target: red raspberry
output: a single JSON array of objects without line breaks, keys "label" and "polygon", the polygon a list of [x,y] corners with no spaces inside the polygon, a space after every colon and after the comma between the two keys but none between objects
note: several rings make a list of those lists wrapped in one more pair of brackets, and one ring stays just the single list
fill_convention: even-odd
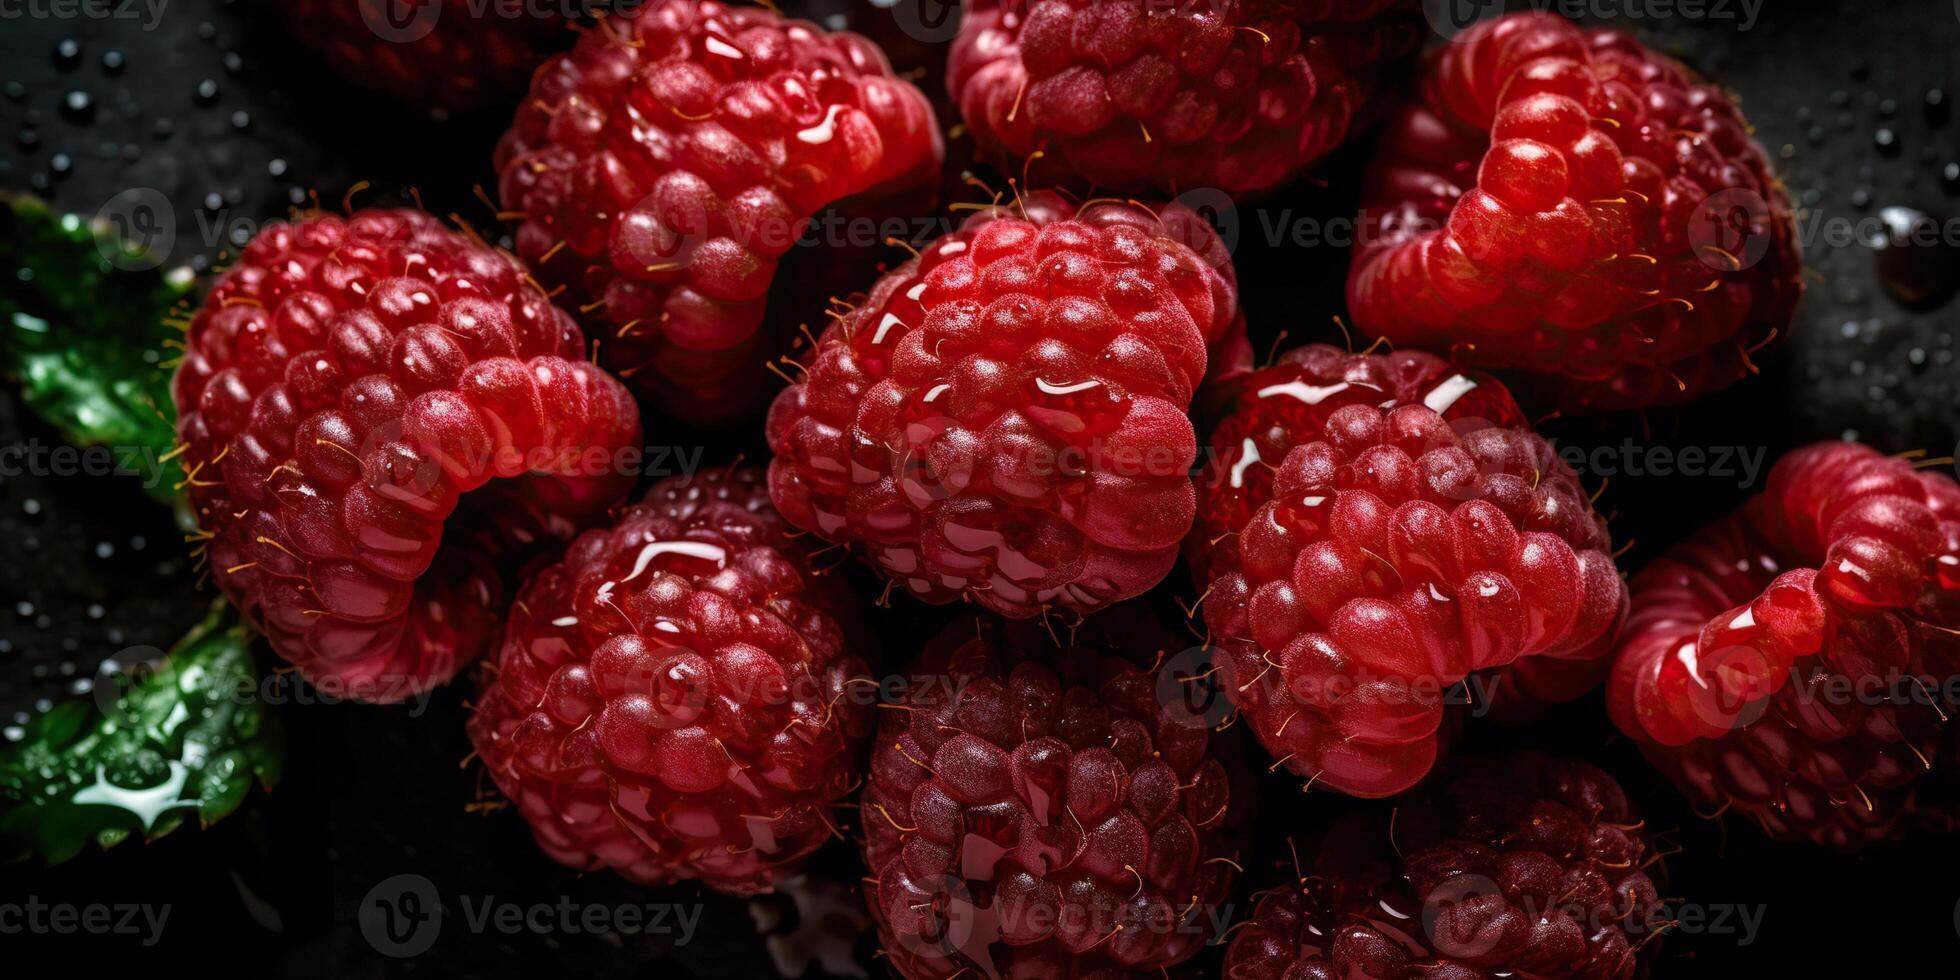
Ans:
[{"label": "red raspberry", "polygon": [[[1167,574],[1193,513],[1194,432],[1186,412],[1207,364],[1207,345],[1228,346],[1242,336],[1230,264],[1219,269],[1202,257],[1217,242],[1202,219],[1175,205],[1161,219],[1141,206],[1099,202],[1080,212],[1054,194],[1037,194],[1022,208],[985,210],[877,283],[869,297],[827,329],[809,357],[806,377],[777,396],[768,421],[773,498],[789,522],[858,551],[895,582],[930,603],[966,597],[1011,617],[1029,617],[1051,606],[1083,614],[1145,591]],[[1200,235],[1195,251],[1175,239]]]},{"label": "red raspberry", "polygon": [[777,266],[820,208],[845,197],[936,180],[943,142],[924,94],[895,75],[876,45],[852,33],[833,33],[759,9],[693,0],[662,0],[607,19],[569,52],[546,63],[496,152],[502,202],[524,217],[516,233],[517,250],[548,284],[560,285],[604,330],[602,359],[673,412],[695,419],[725,417],[761,390],[764,304]]},{"label": "red raspberry", "polygon": [[[971,970],[977,976],[1150,977],[1190,957],[1217,934],[1233,888],[1253,797],[1236,736],[1185,709],[1180,681],[1167,669],[1140,669],[1122,655],[1151,649],[1101,631],[1107,617],[1092,620],[1062,648],[1036,623],[963,618],[929,644],[910,672],[909,696],[882,715],[861,805],[865,857],[875,884],[868,897],[889,962],[908,980],[943,980]],[[1160,662],[1166,646],[1188,643],[1174,628],[1153,622]]]},{"label": "red raspberry", "polygon": [[763,472],[752,468],[664,480],[608,529],[589,531],[574,542],[563,559],[527,581],[509,620],[498,659],[469,725],[470,736],[499,788],[514,801],[548,855],[573,868],[609,867],[642,885],[697,879],[725,892],[747,894],[768,890],[837,829],[826,812],[862,778],[860,749],[873,721],[868,684],[854,598],[836,580],[818,578],[768,502]]},{"label": "red raspberry", "polygon": [[433,112],[467,112],[517,98],[531,73],[568,34],[562,14],[540,12],[535,4],[497,0],[428,0],[399,6],[408,16],[399,16],[393,0],[289,0],[277,5],[289,33],[299,42],[319,52],[333,70],[349,82]]},{"label": "red raspberry", "polygon": [[191,503],[214,577],[226,595],[311,682],[337,695],[392,702],[444,680],[486,648],[503,609],[499,567],[551,541],[567,539],[632,486],[633,475],[612,465],[611,451],[640,444],[638,412],[624,386],[581,358],[584,342],[575,324],[528,284],[517,262],[414,211],[361,211],[351,217],[317,216],[264,228],[214,288],[188,328],[187,349],[172,385]]},{"label": "red raspberry", "polygon": [[1570,469],[1526,423],[1505,389],[1487,377],[1460,374],[1427,353],[1351,356],[1324,345],[1291,350],[1277,365],[1232,380],[1231,411],[1211,438],[1217,469],[1207,474],[1194,565],[1208,577],[1205,618],[1224,655],[1225,685],[1261,741],[1295,773],[1354,796],[1384,796],[1406,789],[1427,773],[1436,758],[1447,690],[1473,672],[1505,668],[1495,680],[1537,699],[1570,699],[1597,681],[1628,600],[1610,554],[1608,532]]},{"label": "red raspberry", "polygon": [[1349,815],[1318,843],[1316,861],[1292,884],[1261,895],[1247,926],[1233,934],[1223,972],[1233,980],[1478,980],[1491,977],[1558,977],[1576,980],[1630,980],[1653,968],[1652,938],[1670,926],[1648,870],[1659,858],[1621,787],[1606,773],[1590,765],[1527,752],[1506,758],[1454,764],[1441,781],[1383,811]]},{"label": "red raspberry", "polygon": [[1358,326],[1405,346],[1445,349],[1464,363],[1530,372],[1565,408],[1611,410],[1683,402],[1736,381],[1754,369],[1747,355],[1789,324],[1802,289],[1800,257],[1787,196],[1734,104],[1721,91],[1618,31],[1585,30],[1555,15],[1522,13],[1477,25],[1443,48],[1430,63],[1417,99],[1393,114],[1363,197],[1363,217],[1381,233],[1361,241],[1349,279],[1349,304]]},{"label": "red raspberry", "polygon": [[983,0],[968,5],[948,62],[949,88],[984,158],[1015,174],[1032,155],[1033,182],[1082,181],[1121,192],[1159,193],[1211,186],[1229,193],[1266,192],[1290,179],[1359,128],[1385,68],[1419,46],[1422,25],[1415,0],[1221,0],[1167,5],[1146,0]]},{"label": "red raspberry", "polygon": [[1953,705],[1941,703],[1960,671],[1960,484],[1855,443],[1819,443],[1788,454],[1773,468],[1764,493],[1647,566],[1633,579],[1633,609],[1612,672],[1607,701],[1616,724],[1700,804],[1743,812],[1774,837],[1848,848],[1884,839],[1910,807],[1914,781],[1932,769],[1953,767],[1953,744],[1942,728]]}]

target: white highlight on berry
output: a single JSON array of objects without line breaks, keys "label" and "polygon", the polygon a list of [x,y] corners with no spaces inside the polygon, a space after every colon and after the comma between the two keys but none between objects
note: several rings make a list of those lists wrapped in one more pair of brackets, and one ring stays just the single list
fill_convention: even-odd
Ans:
[{"label": "white highlight on berry", "polygon": [[1457,374],[1439,384],[1424,397],[1423,404],[1428,408],[1440,414],[1446,411],[1464,395],[1478,386],[1477,382],[1463,375]]}]

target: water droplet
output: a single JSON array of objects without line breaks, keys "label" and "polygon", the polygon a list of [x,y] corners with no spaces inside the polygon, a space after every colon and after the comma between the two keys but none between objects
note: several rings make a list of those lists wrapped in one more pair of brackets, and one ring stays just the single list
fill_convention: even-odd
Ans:
[{"label": "water droplet", "polygon": [[1872,202],[1872,195],[1869,189],[1863,188],[1857,188],[1852,194],[1850,199],[1853,206],[1857,208],[1862,209],[1869,207]]},{"label": "water droplet", "polygon": [[283,176],[287,170],[287,162],[281,158],[275,158],[268,163],[268,173],[272,176],[276,177]]},{"label": "water droplet", "polygon": [[217,83],[211,79],[205,79],[199,82],[195,90],[196,99],[201,104],[208,105],[216,101],[219,92]]},{"label": "water droplet", "polygon": [[251,122],[251,117],[245,110],[236,110],[231,114],[230,119],[231,124],[235,129],[243,131],[249,129]]},{"label": "water droplet", "polygon": [[30,602],[23,600],[17,602],[15,608],[17,615],[24,617],[30,617],[34,615],[34,605]]},{"label": "water droplet", "polygon": [[55,47],[55,64],[62,69],[72,69],[79,63],[81,48],[79,42],[73,39],[62,39]]},{"label": "water droplet", "polygon": [[121,51],[112,49],[104,53],[101,59],[101,65],[105,73],[113,75],[121,73],[125,66],[125,57]]},{"label": "water droplet", "polygon": [[1878,129],[1874,135],[1874,142],[1882,156],[1896,156],[1901,151],[1897,133],[1888,127]]},{"label": "water droplet", "polygon": [[66,153],[56,153],[50,160],[50,171],[57,175],[66,175],[72,168],[72,160]]},{"label": "water droplet", "polygon": [[111,542],[105,541],[97,543],[94,548],[94,553],[97,558],[103,559],[107,559],[113,556],[115,552],[114,546]]},{"label": "water droplet", "polygon": [[1890,118],[1896,115],[1898,110],[1898,104],[1896,100],[1891,98],[1884,98],[1878,103],[1877,111],[1880,116],[1886,118]]},{"label": "water droplet", "polygon": [[22,511],[29,516],[38,516],[41,512],[42,506],[38,499],[31,498],[26,500],[22,503]]},{"label": "water droplet", "polygon": [[1943,125],[1950,115],[1951,105],[1944,92],[1937,87],[1926,91],[1923,101],[1922,107],[1925,118],[1933,126]]},{"label": "water droplet", "polygon": [[1895,300],[1909,309],[1924,310],[1935,308],[1946,302],[1960,286],[1960,244],[1948,239],[1943,222],[1915,209],[1898,206],[1880,208],[1878,215],[1885,226],[1885,232],[1873,236],[1866,244],[1872,249],[1880,283]]},{"label": "water droplet", "polygon": [[173,122],[166,118],[158,118],[152,128],[153,134],[159,140],[166,139],[173,135],[175,127]]}]

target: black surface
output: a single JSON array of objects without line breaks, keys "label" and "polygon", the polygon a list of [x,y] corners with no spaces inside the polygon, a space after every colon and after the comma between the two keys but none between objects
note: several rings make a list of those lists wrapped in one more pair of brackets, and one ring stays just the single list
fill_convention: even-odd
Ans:
[{"label": "black surface", "polygon": [[[743,903],[690,888],[636,889],[605,873],[579,877],[540,856],[515,814],[464,812],[478,789],[462,728],[466,691],[452,686],[423,710],[290,704],[283,709],[291,747],[285,784],[213,829],[85,856],[53,870],[0,869],[0,907],[29,901],[171,904],[161,943],[147,949],[132,937],[0,934],[0,949],[46,952],[98,969],[129,962],[258,975],[499,976],[543,972],[663,978],[776,975]],[[1606,420],[1556,420],[1550,427],[1569,446],[1743,447],[1771,458],[1799,442],[1854,433],[1885,450],[1951,454],[1960,428],[1954,359],[1955,305],[1909,311],[1881,286],[1870,247],[1832,244],[1826,232],[1900,205],[1948,218],[1960,211],[1945,165],[1960,161],[1960,122],[1924,107],[1927,92],[1960,84],[1960,15],[1944,0],[1881,4],[1764,0],[1754,24],[1718,17],[1629,20],[1625,25],[1734,89],[1803,208],[1810,291],[1793,336],[1757,356],[1763,375],[1688,409]],[[143,20],[29,17],[0,21],[0,188],[41,192],[63,209],[93,214],[129,187],[156,187],[173,205],[176,262],[221,263],[233,227],[249,232],[313,190],[335,203],[357,179],[374,182],[356,203],[402,201],[414,185],[432,209],[486,218],[469,188],[485,183],[499,114],[435,124],[339,83],[241,4],[170,0],[152,31]],[[1596,697],[1558,710],[1521,731],[1473,727],[1471,748],[1538,743],[1594,758],[1619,776],[1681,853],[1670,859],[1666,896],[1701,907],[1762,910],[1758,936],[1682,931],[1666,937],[1656,975],[1948,976],[1959,948],[1960,841],[1934,836],[1848,858],[1766,843],[1748,824],[1699,819],[1610,727]],[[61,692],[102,658],[132,645],[165,646],[196,616],[197,602],[168,513],[112,479],[0,477],[0,682],[0,723]],[[1346,215],[1365,144],[1318,168],[1325,186],[1301,185],[1265,203],[1240,205],[1239,269],[1258,349],[1285,328],[1292,342],[1341,339],[1329,318],[1341,310],[1342,249],[1267,249],[1257,240],[1262,221]],[[1629,569],[1752,491],[1738,477],[1621,475],[1603,495]],[[670,937],[470,933],[462,906],[493,895],[500,901],[588,906],[664,901],[702,910],[700,932],[685,946]],[[432,949],[414,958],[385,958],[363,936],[355,911],[371,890],[402,874],[424,876],[443,897],[447,921]],[[938,96],[940,47],[906,37],[889,11],[841,2],[784,6],[846,11]],[[1271,778],[1261,824],[1271,840],[1309,828],[1347,804]],[[711,437],[656,419],[648,441],[705,448],[708,461],[761,453],[755,429]],[[887,656],[900,657],[948,614],[902,600],[880,617]],[[57,441],[8,394],[0,398],[0,439]],[[837,284],[790,281],[775,299],[816,310]],[[859,873],[849,846],[833,846],[818,869],[850,889]],[[93,112],[63,114],[65,97],[86,91]],[[1606,2],[1596,8],[1637,14],[1656,5]],[[1152,601],[1191,594],[1176,576]],[[60,40],[78,43],[74,59],[60,57]],[[1704,7],[1742,13],[1740,0]]]}]

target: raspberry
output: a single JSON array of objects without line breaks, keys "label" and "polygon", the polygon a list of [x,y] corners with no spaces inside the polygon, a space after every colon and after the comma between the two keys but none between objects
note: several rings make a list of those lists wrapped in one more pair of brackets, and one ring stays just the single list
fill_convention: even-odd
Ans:
[{"label": "raspberry", "polygon": [[539,11],[538,5],[495,0],[486,8],[481,0],[422,0],[405,20],[395,15],[389,0],[290,0],[278,5],[288,32],[299,42],[319,52],[331,68],[345,80],[437,114],[474,111],[517,98],[530,74],[568,33],[563,16]]},{"label": "raspberry", "polygon": [[1800,260],[1788,198],[1736,107],[1721,91],[1618,31],[1585,30],[1555,15],[1522,13],[1478,24],[1441,50],[1429,64],[1418,98],[1394,112],[1363,198],[1364,219],[1380,221],[1380,234],[1360,243],[1348,282],[1349,305],[1359,327],[1403,345],[1447,350],[1462,363],[1527,371],[1550,398],[1569,410],[1613,410],[1685,402],[1754,371],[1747,355],[1789,325],[1802,289]]},{"label": "raspberry", "polygon": [[844,197],[935,181],[944,151],[930,105],[917,88],[895,77],[880,50],[854,33],[833,33],[759,9],[688,0],[667,0],[615,15],[537,72],[528,98],[496,150],[501,200],[523,217],[515,238],[517,250],[547,284],[559,285],[604,331],[604,362],[668,409],[691,418],[726,418],[760,390],[765,302],[778,263],[804,233],[812,213]]},{"label": "raspberry", "polygon": [[840,584],[809,571],[807,554],[768,505],[763,472],[752,467],[663,480],[609,528],[584,533],[555,564],[526,582],[506,628],[500,653],[469,725],[470,736],[500,790],[514,801],[549,856],[576,869],[607,867],[642,885],[696,879],[723,891],[745,895],[768,890],[836,830],[826,811],[856,787],[862,776],[860,751],[871,726],[871,696],[854,685],[868,685],[854,598]]},{"label": "raspberry", "polygon": [[[908,696],[882,715],[861,805],[865,857],[875,884],[868,897],[889,962],[904,978],[944,980],[970,970],[977,976],[1151,976],[1194,955],[1219,932],[1252,808],[1250,783],[1235,735],[1184,709],[1179,681],[1166,669],[1139,669],[1119,652],[1150,649],[1102,630],[1107,617],[1089,621],[1063,648],[1035,623],[963,618],[929,644],[911,670]],[[1188,642],[1166,625],[1129,623],[1139,632],[1152,625],[1159,646]]]},{"label": "raspberry", "polygon": [[1653,968],[1652,938],[1670,926],[1647,868],[1659,858],[1619,784],[1594,766],[1526,752],[1497,760],[1460,760],[1436,784],[1400,801],[1394,811],[1351,814],[1319,841],[1317,861],[1292,884],[1261,895],[1246,927],[1234,933],[1222,974],[1235,980],[1302,980],[1527,977],[1559,977],[1577,980],[1630,980]]},{"label": "raspberry", "polygon": [[[1161,218],[1137,205],[1098,202],[1079,213],[1060,197],[1032,194],[1023,209],[986,209],[875,284],[870,296],[828,328],[808,356],[806,377],[777,396],[768,420],[772,497],[789,522],[856,550],[898,584],[927,602],[946,603],[963,596],[1011,617],[1030,617],[1051,606],[1084,614],[1147,590],[1167,574],[1193,513],[1194,432],[1186,412],[1207,364],[1207,345],[1227,347],[1243,334],[1231,272],[1201,258],[1217,243],[1202,219],[1175,205]],[[1196,235],[1196,250],[1173,239]]]},{"label": "raspberry", "polygon": [[1459,374],[1427,353],[1351,356],[1324,345],[1291,350],[1279,364],[1232,380],[1231,414],[1219,423],[1210,443],[1220,468],[1206,479],[1193,561],[1208,586],[1204,617],[1222,652],[1227,689],[1263,743],[1295,773],[1354,796],[1384,796],[1406,789],[1426,774],[1437,756],[1447,690],[1475,671],[1496,671],[1496,683],[1542,700],[1574,698],[1598,679],[1628,600],[1608,550],[1608,533],[1573,474],[1547,442],[1530,430],[1504,387],[1482,376]]},{"label": "raspberry", "polygon": [[323,690],[366,700],[395,701],[444,680],[486,648],[503,608],[500,566],[573,533],[631,487],[632,476],[591,456],[639,444],[638,412],[624,386],[581,359],[583,340],[572,320],[527,284],[517,262],[414,211],[360,211],[348,219],[320,215],[263,229],[214,288],[188,328],[187,349],[172,384],[189,494],[213,577],[280,654]]},{"label": "raspberry", "polygon": [[1615,660],[1607,696],[1612,718],[1698,803],[1745,813],[1772,836],[1848,848],[1885,839],[1912,808],[1913,783],[1933,769],[1953,769],[1953,742],[1937,692],[1949,692],[1960,667],[1960,484],[1854,443],[1819,443],[1788,454],[1773,468],[1764,492],[1737,512],[1678,544],[1633,578],[1633,610]]},{"label": "raspberry", "polygon": [[1037,184],[1074,180],[1122,192],[1159,193],[1210,186],[1234,194],[1271,190],[1335,147],[1364,121],[1385,68],[1419,47],[1422,23],[1414,0],[1288,0],[1256,3],[1238,0],[1168,5],[1141,0],[983,0],[969,5],[949,59],[949,89],[984,158],[1013,173],[1032,157],[1030,176]]}]

